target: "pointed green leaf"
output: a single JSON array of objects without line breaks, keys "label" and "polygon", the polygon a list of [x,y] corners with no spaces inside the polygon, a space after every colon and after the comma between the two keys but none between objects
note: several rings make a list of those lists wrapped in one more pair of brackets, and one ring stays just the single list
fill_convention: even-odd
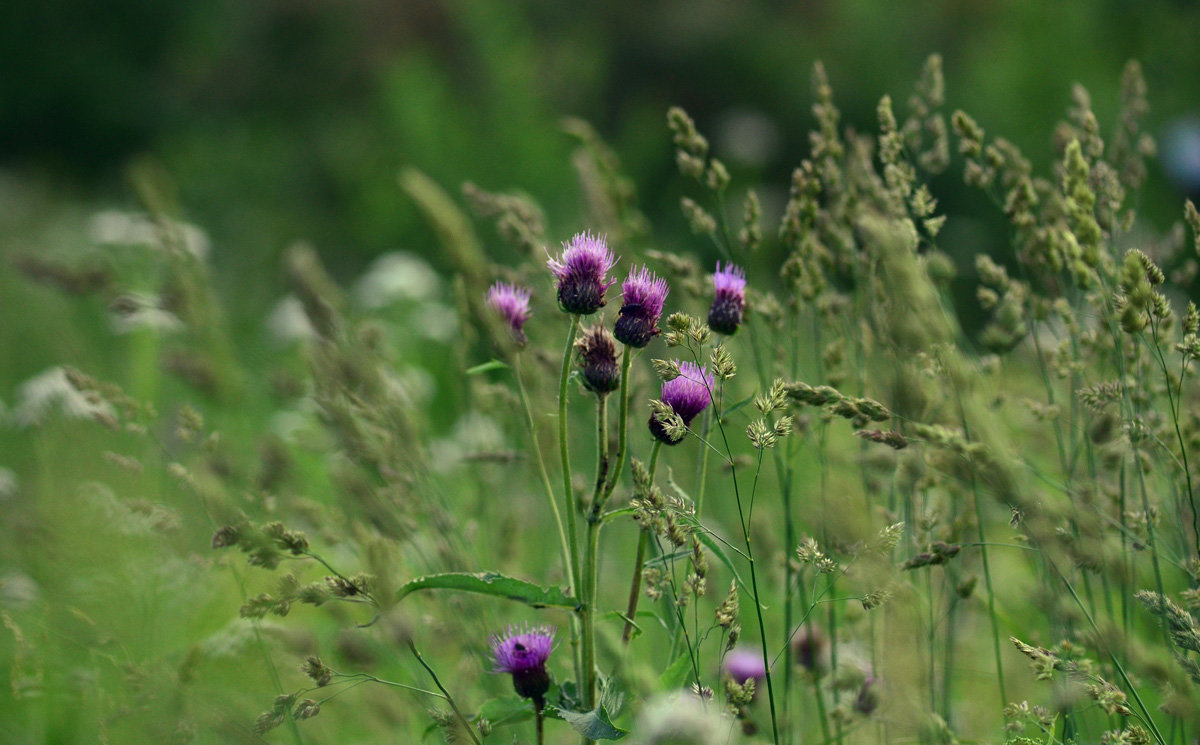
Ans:
[{"label": "pointed green leaf", "polygon": [[662,673],[659,679],[659,690],[669,691],[684,688],[688,678],[694,673],[690,651],[685,651]]},{"label": "pointed green leaf", "polygon": [[502,369],[506,369],[510,366],[503,361],[497,360],[491,360],[489,361],[469,368],[465,373],[469,376],[476,375],[493,370]]},{"label": "pointed green leaf", "polygon": [[429,589],[443,589],[489,595],[522,602],[536,608],[556,607],[574,610],[578,605],[578,601],[564,593],[561,589],[544,587],[494,572],[479,573],[445,573],[416,578],[403,585],[398,591],[396,597],[397,601],[418,590]]},{"label": "pointed green leaf", "polygon": [[624,737],[627,733],[613,725],[605,709],[601,706],[591,712],[581,713],[558,709],[558,714],[574,728],[583,737],[593,740],[618,740]]}]

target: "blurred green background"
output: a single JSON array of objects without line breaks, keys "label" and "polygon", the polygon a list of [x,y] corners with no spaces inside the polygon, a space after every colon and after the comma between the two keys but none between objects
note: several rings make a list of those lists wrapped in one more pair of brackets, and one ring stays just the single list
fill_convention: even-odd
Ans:
[{"label": "blurred green background", "polygon": [[[50,188],[56,197],[91,205],[134,203],[124,172],[134,159],[152,157],[175,183],[183,213],[212,236],[214,268],[235,314],[261,315],[271,298],[261,279],[275,274],[281,249],[296,238],[311,240],[344,278],[384,251],[402,249],[426,255],[441,267],[430,233],[414,207],[399,195],[394,177],[401,166],[416,166],[453,191],[468,178],[486,189],[520,188],[544,203],[553,237],[577,230],[581,212],[561,119],[573,115],[589,121],[615,146],[663,245],[687,241],[677,209],[678,189],[663,118],[667,105],[684,105],[743,182],[785,188],[788,172],[806,154],[812,62],[823,59],[847,123],[873,131],[874,106],[884,92],[903,102],[927,54],[944,56],[949,107],[968,110],[990,134],[1009,137],[1043,168],[1051,156],[1050,132],[1066,107],[1073,82],[1086,86],[1104,126],[1115,118],[1117,85],[1126,59],[1140,59],[1151,91],[1150,131],[1160,135],[1169,121],[1200,111],[1200,56],[1194,43],[1200,8],[1191,2],[1119,0],[997,3],[966,0],[795,2],[421,2],[284,0],[177,3],[125,0],[101,3],[6,3],[0,13],[0,159],[10,186]],[[1157,168],[1145,205],[1160,224],[1175,218],[1179,203]],[[948,212],[979,211],[974,196],[940,190]]]},{"label": "blurred green background", "polygon": [[[1128,58],[1140,59],[1149,88],[1148,132],[1164,138],[1160,152],[1138,206],[1150,232],[1166,231],[1178,218],[1184,195],[1200,191],[1200,150],[1165,137],[1200,111],[1200,4],[1173,0],[724,2],[712,0],[657,2],[286,0],[192,2],[49,0],[0,3],[0,395],[11,416],[0,434],[0,605],[8,631],[0,636],[0,658],[15,694],[35,690],[34,705],[0,706],[0,742],[93,742],[97,716],[118,732],[175,736],[175,722],[154,719],[167,703],[126,712],[121,695],[88,697],[88,690],[143,691],[188,675],[220,741],[255,741],[247,723],[270,701],[269,667],[226,628],[247,588],[209,569],[210,514],[159,469],[124,476],[103,453],[137,451],[140,439],[115,440],[88,423],[57,421],[35,431],[20,423],[28,379],[55,365],[73,364],[174,415],[178,401],[192,401],[224,439],[212,452],[168,439],[162,461],[202,461],[224,479],[261,485],[275,436],[308,451],[271,490],[327,506],[337,500],[319,448],[302,434],[313,414],[296,404],[304,358],[263,325],[286,290],[282,266],[285,249],[300,239],[314,244],[337,282],[350,287],[376,257],[395,250],[416,254],[444,275],[451,267],[425,217],[397,186],[399,169],[415,166],[459,198],[460,184],[527,192],[544,207],[551,242],[588,227],[563,119],[585,119],[614,147],[652,225],[648,246],[694,252],[711,262],[711,246],[691,235],[678,209],[687,187],[676,171],[664,114],[671,104],[686,107],[733,173],[735,186],[758,188],[770,222],[786,200],[789,172],[807,154],[813,62],[823,60],[846,125],[874,132],[875,106],[883,93],[904,102],[930,52],[944,56],[948,110],[965,109],[992,135],[1011,139],[1045,175],[1054,157],[1052,131],[1069,104],[1072,83],[1085,85],[1106,133],[1116,119],[1120,74]],[[153,333],[118,334],[107,319],[114,296],[62,292],[60,283],[31,283],[30,258],[86,267],[98,260],[119,276],[122,291],[163,287],[162,269],[134,251],[100,246],[97,214],[143,209],[132,174],[149,174],[176,215],[199,228],[214,294],[192,310],[216,314],[219,334],[186,340],[203,347],[215,369],[195,369]],[[462,368],[451,326],[436,333],[421,308],[447,319],[455,314],[448,282],[425,275],[390,308],[399,376],[452,382]],[[932,186],[950,220],[941,246],[969,273],[973,253],[1006,253],[1008,230],[997,210],[962,184],[957,164]],[[453,385],[435,386],[416,406],[426,436],[453,439],[463,406]],[[153,504],[125,506],[101,488],[77,503],[79,478],[97,473],[118,494],[142,495]],[[329,637],[363,618],[312,613],[294,626],[320,625]],[[484,249],[499,262],[515,263],[517,253],[481,222]],[[349,644],[339,654],[396,661],[382,642],[365,650]],[[297,660],[309,649],[275,627],[268,633]],[[331,742],[349,714],[312,723]],[[352,529],[333,518],[325,543]],[[157,376],[164,354],[178,376]]]}]

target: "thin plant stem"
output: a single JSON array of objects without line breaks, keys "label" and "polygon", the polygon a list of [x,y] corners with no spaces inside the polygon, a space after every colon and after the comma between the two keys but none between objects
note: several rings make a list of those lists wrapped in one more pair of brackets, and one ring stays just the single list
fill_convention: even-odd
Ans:
[{"label": "thin plant stem", "polygon": [[[983,507],[981,502],[976,475],[973,468],[970,473],[971,491],[975,511],[981,558],[987,592],[988,612],[993,640],[993,654],[995,659],[997,679],[1002,709],[1009,703],[1006,692],[1001,653],[1001,645],[998,622],[995,610],[995,593],[991,575],[987,547],[987,540],[985,532]],[[962,401],[961,392],[956,390],[956,395],[964,437],[970,439],[970,431]]]},{"label": "thin plant stem", "polygon": [[[580,321],[579,315],[571,314],[571,323],[564,350],[559,383],[558,412],[559,445],[563,483],[563,499],[567,517],[567,533],[570,562],[569,589],[574,596],[580,589],[579,553],[576,522],[576,508],[573,491],[568,439],[567,406],[568,381],[574,344]],[[582,656],[579,648],[580,624],[577,614],[572,619],[572,645],[575,650],[573,657],[576,681],[582,680]]]},{"label": "thin plant stem", "polygon": [[[640,531],[633,575],[631,581],[626,614],[626,624],[622,636],[622,642],[627,648],[631,640],[635,622],[635,616],[640,599],[642,576],[649,535],[648,529],[644,527]],[[653,483],[662,442],[656,439],[653,446],[648,470],[650,483]]]},{"label": "thin plant stem", "polygon": [[[710,448],[702,448],[701,458],[699,466],[699,473],[697,493],[695,503],[696,513],[696,517],[699,521],[702,513],[702,507],[707,484],[707,476]],[[714,411],[710,410],[706,410],[703,415],[702,432],[705,439],[707,439],[712,421],[716,415]]]},{"label": "thin plant stem", "polygon": [[598,503],[593,505],[593,509],[598,513],[613,493],[622,473],[627,455],[628,433],[629,394],[628,394],[632,352],[630,346],[625,346],[622,355],[621,378],[619,394],[620,398],[618,422],[618,444],[616,457],[609,474],[607,483],[604,488],[602,497]]},{"label": "thin plant stem", "polygon": [[[821,673],[819,660],[814,660],[813,673],[814,678],[813,685],[814,695],[823,736],[825,743],[832,742],[832,737],[827,710],[821,690]],[[802,573],[796,572],[797,593],[800,598],[804,598],[807,594]],[[809,623],[808,618],[813,609],[811,605],[809,609],[800,623]]]},{"label": "thin plant stem", "polygon": [[[1162,352],[1158,337],[1158,324],[1152,321],[1151,325],[1153,357],[1159,364],[1162,371],[1174,430],[1180,450],[1186,485],[1188,501],[1192,517],[1194,544],[1197,554],[1200,555],[1200,513],[1197,509],[1188,459],[1188,449],[1180,429],[1178,406],[1172,388],[1170,376],[1165,358]],[[1179,385],[1181,391],[1183,379],[1183,375],[1181,370]]]},{"label": "thin plant stem", "polygon": [[569,451],[567,415],[567,395],[569,374],[574,344],[580,321],[579,316],[572,314],[571,324],[564,349],[560,378],[558,407],[559,425],[559,440],[563,487],[563,495],[567,516],[567,528],[571,557],[571,586],[573,591],[579,587],[580,572],[578,562],[578,551],[576,533],[576,507],[573,495],[573,485]]},{"label": "thin plant stem", "polygon": [[535,704],[536,738],[537,745],[544,745],[544,707]]},{"label": "thin plant stem", "polygon": [[583,704],[589,711],[594,707],[596,675],[595,654],[595,622],[597,595],[597,568],[599,535],[602,524],[601,518],[601,501],[608,469],[607,395],[598,395],[596,408],[597,428],[597,468],[591,508],[587,512],[586,525],[585,553],[582,567],[581,606],[580,614],[582,625],[582,684]]},{"label": "thin plant stem", "polygon": [[448,691],[442,684],[436,674],[424,659],[410,639],[408,645],[411,652],[417,660],[430,676],[434,683],[441,692],[457,718],[475,745],[483,745],[476,733],[474,728],[463,714]]},{"label": "thin plant stem", "polygon": [[[756,564],[753,555],[748,523],[737,484],[736,468],[731,456],[729,461],[733,474],[734,491],[748,559],[751,582],[752,594],[760,636],[761,650],[766,668],[765,672],[772,725],[772,741],[778,745],[779,738],[774,689],[770,672],[770,656],[767,646],[767,641],[757,580]],[[731,453],[724,429],[718,422],[718,427],[724,441],[726,453]],[[762,451],[760,449],[757,468],[761,469]]]},{"label": "thin plant stem", "polygon": [[539,472],[555,522],[560,542],[564,573],[570,581],[571,567],[570,550],[557,499],[546,468],[545,461],[537,436],[536,427],[531,408],[523,381],[520,364],[520,354],[515,359],[517,385],[534,451]]}]

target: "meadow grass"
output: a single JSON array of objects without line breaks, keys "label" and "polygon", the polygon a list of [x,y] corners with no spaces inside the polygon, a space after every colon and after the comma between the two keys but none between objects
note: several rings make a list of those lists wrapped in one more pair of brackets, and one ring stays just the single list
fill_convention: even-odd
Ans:
[{"label": "meadow grass", "polygon": [[[823,68],[815,66],[811,156],[794,170],[785,208],[768,221],[755,190],[740,187],[684,110],[667,113],[696,251],[658,249],[617,158],[585,123],[569,121],[590,224],[560,242],[528,196],[463,189],[484,233],[443,188],[414,170],[400,174],[400,191],[422,208],[456,274],[444,281],[411,255],[382,263],[349,292],[329,276],[311,246],[290,247],[282,271],[290,295],[254,354],[239,352],[201,251],[152,174],[138,182],[147,211],[88,252],[36,254],[5,249],[21,274],[2,277],[6,293],[45,315],[15,318],[6,340],[29,339],[5,429],[0,657],[13,696],[0,702],[0,730],[6,742],[419,742],[821,742],[1189,743],[1196,735],[1200,642],[1200,521],[1192,475],[1200,429],[1190,372],[1200,353],[1200,314],[1184,294],[1194,278],[1200,217],[1189,203],[1178,228],[1160,237],[1136,222],[1135,203],[1153,143],[1139,130],[1147,95],[1136,64],[1128,66],[1115,127],[1105,131],[1079,88],[1056,135],[1056,167],[1046,175],[962,111],[947,112],[940,60],[932,56],[903,108],[884,96],[872,136],[844,128]],[[933,187],[956,170],[1007,218],[1013,255],[956,259]],[[982,327],[966,333],[951,305],[955,281],[972,284]],[[481,233],[509,243],[514,265],[493,264]]]}]

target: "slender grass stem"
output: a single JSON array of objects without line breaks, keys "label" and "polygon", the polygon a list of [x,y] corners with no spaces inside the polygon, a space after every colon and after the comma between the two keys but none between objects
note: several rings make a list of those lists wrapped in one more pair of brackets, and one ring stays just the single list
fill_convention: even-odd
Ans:
[{"label": "slender grass stem", "polygon": [[[1105,650],[1128,691],[1142,712],[1142,720],[1150,729],[1152,734],[1160,745],[1167,745],[1167,742],[1159,730],[1149,710],[1141,698],[1136,687],[1129,678],[1124,668],[1112,650],[1106,648]],[[1053,562],[1047,558],[1047,563],[1066,588],[1095,632],[1101,633],[1099,627],[1091,614],[1087,609],[1072,585]]]},{"label": "slender grass stem", "polygon": [[[1180,451],[1187,492],[1187,498],[1192,518],[1194,544],[1197,555],[1200,555],[1200,513],[1197,509],[1188,459],[1188,449],[1181,430],[1176,396],[1173,391],[1168,367],[1159,342],[1157,322],[1151,322],[1151,331],[1153,342],[1151,346],[1154,358],[1159,365],[1163,374],[1173,427]],[[1179,385],[1181,391],[1183,375],[1181,371]]]},{"label": "slender grass stem", "polygon": [[[774,688],[770,671],[770,658],[762,610],[761,597],[758,586],[756,564],[753,554],[748,521],[737,484],[736,467],[731,457],[729,461],[732,471],[734,491],[748,559],[755,613],[760,635],[760,642],[764,663],[772,726],[772,741],[778,745],[779,737]],[[732,453],[723,427],[719,426],[727,454]],[[761,470],[762,451],[759,450],[758,469]]]},{"label": "slender grass stem", "polygon": [[562,558],[564,575],[571,581],[571,555],[557,499],[549,477],[541,447],[537,437],[536,427],[531,408],[523,381],[520,364],[520,355],[516,355],[515,368],[518,389],[530,437],[534,450],[539,473],[555,521],[555,525],[558,533]]},{"label": "slender grass stem", "polygon": [[[649,532],[645,527],[640,532],[634,568],[627,605],[626,618],[626,624],[622,636],[622,643],[628,648],[635,627],[637,607],[640,599],[643,569],[649,536]],[[650,482],[653,483],[662,442],[656,439],[653,445],[648,469]]]},{"label": "slender grass stem", "polygon": [[435,685],[445,698],[460,723],[475,745],[483,745],[476,733],[474,728],[459,708],[447,689],[442,684],[435,672],[424,659],[413,642],[409,639],[408,646],[413,655],[430,676]]},{"label": "slender grass stem", "polygon": [[[832,732],[830,727],[829,718],[821,689],[821,673],[819,660],[814,660],[813,673],[814,677],[813,690],[823,737],[825,743],[833,742]],[[802,598],[807,594],[804,584],[803,573],[796,573],[798,596]],[[807,623],[809,616],[815,606],[810,605],[809,610],[805,613],[801,623]]]}]

